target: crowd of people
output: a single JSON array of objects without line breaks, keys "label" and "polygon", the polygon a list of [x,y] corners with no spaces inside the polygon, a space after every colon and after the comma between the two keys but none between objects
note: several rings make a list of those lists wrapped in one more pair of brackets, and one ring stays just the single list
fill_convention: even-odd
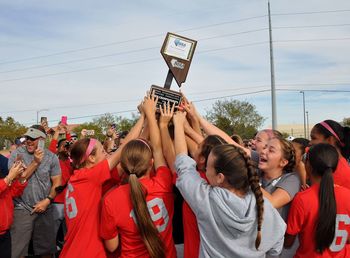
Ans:
[{"label": "crowd of people", "polygon": [[113,124],[106,133],[106,139],[102,142],[92,137],[80,137],[69,131],[64,123],[59,124],[47,148],[43,146],[48,131],[40,125],[32,125],[24,135],[24,139],[13,149],[9,158],[0,157],[0,258],[16,258],[30,256],[73,258],[140,257],[160,258],[167,257],[350,257],[350,129],[332,120],[326,120],[316,124],[311,131],[311,140],[297,138],[292,141],[283,138],[280,132],[270,129],[260,130],[251,141],[242,141],[238,135],[229,135],[208,121],[196,111],[195,106],[185,98],[182,104],[176,107],[170,103],[157,107],[157,97],[148,93],[139,106],[140,117],[130,131],[122,135],[117,134]]}]

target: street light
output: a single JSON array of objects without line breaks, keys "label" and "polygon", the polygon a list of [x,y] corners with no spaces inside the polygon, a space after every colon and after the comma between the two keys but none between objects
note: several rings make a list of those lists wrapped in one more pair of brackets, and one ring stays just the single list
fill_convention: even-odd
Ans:
[{"label": "street light", "polygon": [[39,113],[45,111],[49,111],[49,109],[39,109],[41,110],[37,110],[36,113],[36,124],[39,124]]},{"label": "street light", "polygon": [[305,93],[304,91],[300,91],[301,94],[302,92],[303,98],[303,110],[304,126],[304,138],[308,137],[306,135],[306,119],[305,104]]}]

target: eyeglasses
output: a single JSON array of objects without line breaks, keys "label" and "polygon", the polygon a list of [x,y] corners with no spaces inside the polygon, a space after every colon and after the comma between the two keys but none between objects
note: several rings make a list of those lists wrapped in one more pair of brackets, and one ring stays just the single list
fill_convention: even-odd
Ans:
[{"label": "eyeglasses", "polygon": [[39,138],[34,138],[27,136],[24,138],[27,140],[34,141],[38,139]]},{"label": "eyeglasses", "polygon": [[302,161],[305,165],[306,163],[309,158],[309,152],[305,153],[302,155]]}]

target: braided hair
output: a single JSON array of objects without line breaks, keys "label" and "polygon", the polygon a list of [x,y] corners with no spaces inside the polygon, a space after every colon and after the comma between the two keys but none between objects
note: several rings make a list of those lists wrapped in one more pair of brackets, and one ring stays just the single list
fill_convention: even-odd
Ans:
[{"label": "braided hair", "polygon": [[245,193],[249,192],[249,187],[254,194],[256,199],[257,215],[257,235],[255,243],[256,250],[260,246],[261,240],[261,235],[263,218],[264,208],[264,201],[262,192],[260,187],[258,175],[249,156],[245,153],[243,149],[230,144],[226,144],[217,146],[212,149],[212,154],[215,156],[214,167],[216,171],[222,173],[225,177],[226,182],[232,187],[237,190],[243,191]]}]

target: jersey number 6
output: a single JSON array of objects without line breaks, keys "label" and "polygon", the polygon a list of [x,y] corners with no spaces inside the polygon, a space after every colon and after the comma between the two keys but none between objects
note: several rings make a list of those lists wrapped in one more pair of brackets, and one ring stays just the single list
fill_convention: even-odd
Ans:
[{"label": "jersey number 6", "polygon": [[74,190],[73,186],[69,183],[68,182],[67,187],[65,199],[66,214],[69,219],[71,219],[77,216],[78,210],[77,208],[75,199],[71,196],[69,196]]},{"label": "jersey number 6", "polygon": [[[336,219],[335,235],[332,243],[330,247],[330,250],[333,252],[338,252],[343,249],[347,241],[348,237],[348,233],[345,229],[341,230],[340,231],[339,226],[340,222],[342,222],[346,225],[349,225],[350,223],[350,218],[348,215],[342,214],[337,214]],[[339,240],[337,245],[337,239],[339,239],[340,237],[340,243]]]}]

